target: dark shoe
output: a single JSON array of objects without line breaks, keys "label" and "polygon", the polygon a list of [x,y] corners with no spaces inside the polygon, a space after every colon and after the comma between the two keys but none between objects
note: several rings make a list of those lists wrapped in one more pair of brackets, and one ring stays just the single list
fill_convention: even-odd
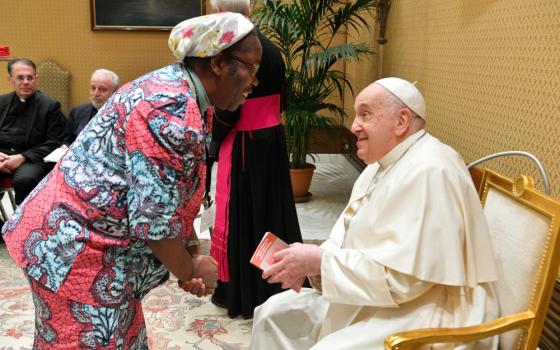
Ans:
[{"label": "dark shoe", "polygon": [[211,303],[220,308],[226,309],[227,311],[227,307],[226,305],[221,303],[217,301],[215,295],[211,295],[213,296],[210,298]]}]

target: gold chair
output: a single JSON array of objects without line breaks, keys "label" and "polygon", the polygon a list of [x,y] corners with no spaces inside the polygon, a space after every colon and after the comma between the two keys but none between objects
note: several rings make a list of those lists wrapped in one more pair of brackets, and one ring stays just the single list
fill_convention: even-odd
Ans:
[{"label": "gold chair", "polygon": [[502,316],[498,319],[483,324],[460,328],[423,329],[413,330],[393,334],[385,339],[385,348],[394,350],[417,349],[427,344],[446,343],[467,343],[499,334],[500,349],[506,350],[536,349],[538,344],[557,275],[560,261],[560,202],[534,188],[533,178],[521,175],[514,180],[487,169],[482,176],[480,192],[485,214],[488,222],[498,267],[499,279],[494,285],[499,301]]},{"label": "gold chair", "polygon": [[44,61],[37,67],[37,74],[39,78],[38,82],[39,88],[44,94],[51,97],[59,102],[60,102],[62,108],[65,112],[69,110],[69,85],[70,73],[64,70],[54,62],[50,61]]},{"label": "gold chair", "polygon": [[480,196],[480,194],[482,183],[482,179],[484,174],[484,170],[483,168],[475,167],[471,167],[470,169],[469,167],[469,172],[473,181],[473,184],[478,192]]}]

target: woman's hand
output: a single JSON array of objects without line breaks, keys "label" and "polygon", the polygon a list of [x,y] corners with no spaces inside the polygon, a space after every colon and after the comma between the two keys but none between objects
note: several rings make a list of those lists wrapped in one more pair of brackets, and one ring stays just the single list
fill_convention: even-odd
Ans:
[{"label": "woman's hand", "polygon": [[189,281],[184,281],[178,280],[178,286],[187,292],[197,296],[198,297],[206,296],[207,295],[211,293],[207,291],[207,290],[205,285],[201,278],[194,278]]},{"label": "woman's hand", "polygon": [[193,258],[193,279],[200,278],[205,287],[205,295],[211,294],[217,286],[217,269],[218,265],[215,259],[210,256],[204,255],[199,255],[194,257]]},{"label": "woman's hand", "polygon": [[212,257],[204,255],[198,255],[193,257],[185,248],[184,243],[181,238],[158,240],[148,240],[147,243],[153,253],[179,280],[179,286],[186,291],[195,295],[199,296],[211,294],[217,286],[217,263]]}]

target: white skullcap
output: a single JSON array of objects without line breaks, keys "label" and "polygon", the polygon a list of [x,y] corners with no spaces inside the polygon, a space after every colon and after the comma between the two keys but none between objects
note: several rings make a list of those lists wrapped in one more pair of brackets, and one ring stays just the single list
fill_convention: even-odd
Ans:
[{"label": "white skullcap", "polygon": [[236,43],[246,36],[254,27],[251,21],[239,13],[223,12],[196,17],[181,22],[174,27],[170,34],[168,44],[175,57],[182,61],[186,57],[212,57]]},{"label": "white skullcap", "polygon": [[425,101],[422,95],[415,85],[403,79],[394,77],[390,77],[381,79],[374,82],[382,86],[399,100],[407,107],[417,114],[420,117],[425,120]]}]

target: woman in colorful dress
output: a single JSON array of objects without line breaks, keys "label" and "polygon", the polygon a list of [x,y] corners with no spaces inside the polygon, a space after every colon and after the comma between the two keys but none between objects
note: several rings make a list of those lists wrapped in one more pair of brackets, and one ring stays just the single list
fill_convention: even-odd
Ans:
[{"label": "woman in colorful dress", "polygon": [[5,225],[3,234],[10,255],[23,269],[30,282],[35,306],[35,349],[147,349],[146,330],[140,300],[148,292],[168,279],[170,271],[178,278],[183,289],[199,296],[211,293],[216,285],[216,262],[209,256],[191,256],[182,241],[192,236],[192,223],[199,210],[205,182],[206,145],[209,138],[213,106],[234,111],[257,83],[252,70],[226,58],[226,54],[234,54],[255,65],[259,64],[262,50],[251,23],[240,14],[227,13],[198,17],[179,23],[170,34],[169,45],[178,62],[144,75],[118,89],[93,118],[54,169],[32,192]]}]

